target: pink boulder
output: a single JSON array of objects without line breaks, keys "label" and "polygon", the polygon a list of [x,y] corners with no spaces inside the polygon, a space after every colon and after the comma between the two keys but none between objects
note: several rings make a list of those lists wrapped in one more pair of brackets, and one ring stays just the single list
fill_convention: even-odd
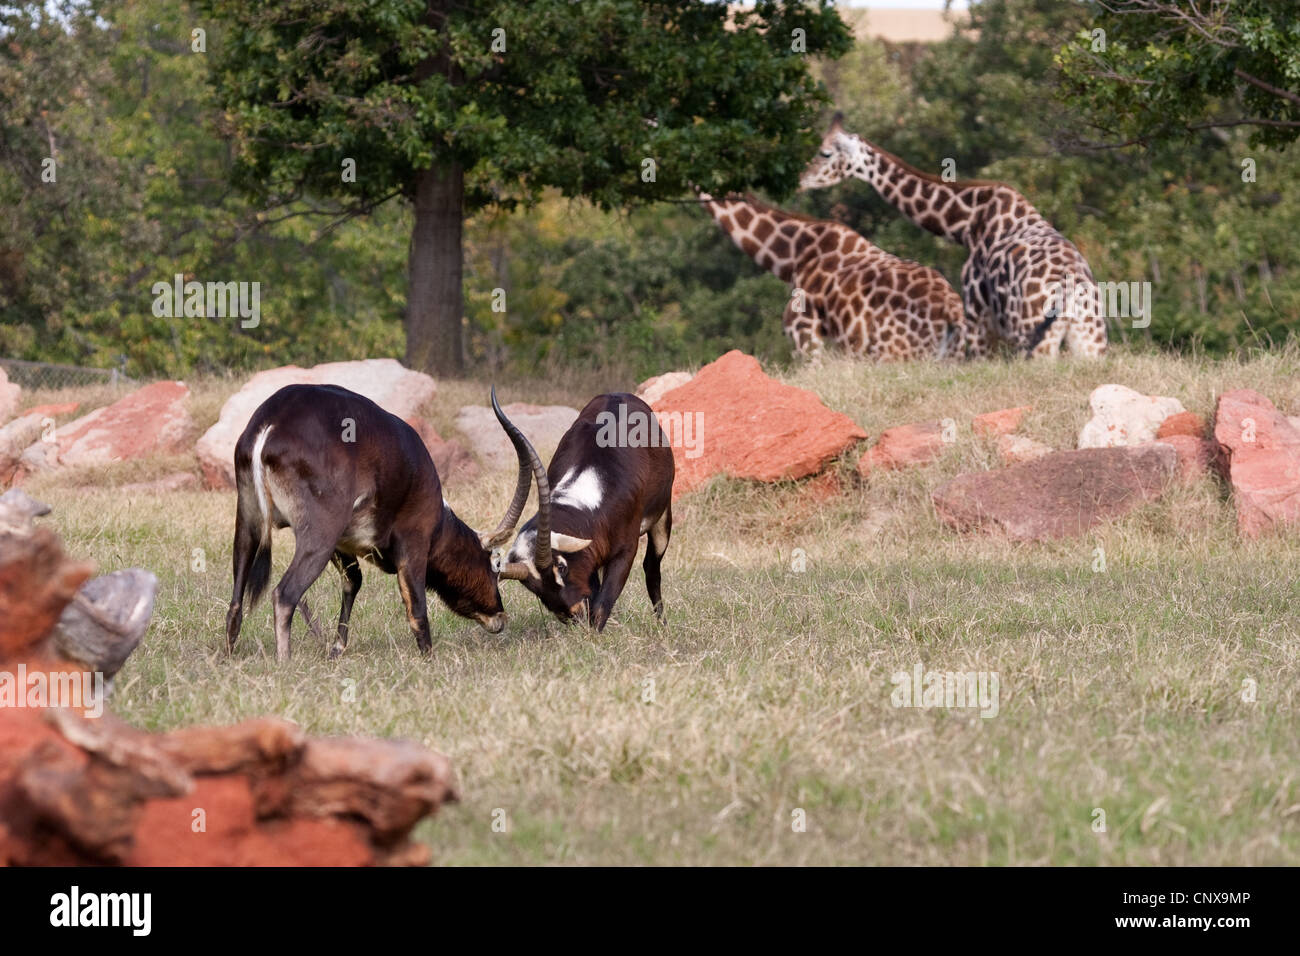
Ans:
[{"label": "pink boulder", "polygon": [[365,396],[399,418],[406,419],[415,414],[436,392],[436,384],[429,375],[407,369],[393,359],[370,359],[322,364],[306,369],[294,365],[258,372],[223,405],[219,419],[199,440],[195,448],[207,487],[213,488],[234,488],[234,448],[240,435],[258,407],[279,389],[292,384],[328,384],[340,386]]},{"label": "pink boulder", "polygon": [[947,443],[943,439],[942,424],[937,422],[902,425],[882,432],[877,442],[862,455],[857,465],[858,473],[865,476],[874,470],[891,470],[926,464],[940,457]]},{"label": "pink boulder", "polygon": [[58,462],[62,465],[96,465],[144,457],[149,455],[182,451],[193,438],[194,426],[187,408],[189,389],[179,381],[165,381],[143,387],[111,405],[94,411],[63,426],[56,433]]},{"label": "pink boulder", "polygon": [[1267,398],[1247,388],[1225,393],[1219,398],[1215,414],[1214,437],[1221,451],[1221,462],[1233,491],[1240,533],[1253,538],[1267,530],[1300,520],[1300,431]]},{"label": "pink boulder", "polygon": [[976,416],[972,422],[972,428],[975,435],[983,437],[996,437],[1010,434],[1018,429],[1026,413],[1031,410],[1032,406],[1019,406],[991,412]]},{"label": "pink boulder", "polygon": [[849,416],[829,410],[815,394],[777,382],[764,374],[755,358],[733,349],[702,369],[690,382],[672,390],[652,405],[665,435],[671,439],[676,471],[674,498],[697,488],[716,474],[765,482],[806,477],[820,472],[828,462],[867,435]]},{"label": "pink boulder", "polygon": [[1054,453],[1037,460],[1000,470],[961,475],[936,489],[932,496],[940,520],[958,530],[997,530],[1014,540],[1038,541],[1079,535],[1103,520],[1121,515],[1141,503],[1158,497],[1170,482],[1177,466],[1177,454],[1171,446],[1157,443],[1134,447],[1092,448]]}]

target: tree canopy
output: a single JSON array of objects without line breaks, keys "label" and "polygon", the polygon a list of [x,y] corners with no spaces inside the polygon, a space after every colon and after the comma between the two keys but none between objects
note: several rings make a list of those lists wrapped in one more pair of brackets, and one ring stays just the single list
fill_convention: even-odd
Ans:
[{"label": "tree canopy", "polygon": [[327,199],[336,215],[368,210],[399,195],[415,204],[407,324],[409,363],[443,372],[461,368],[460,222],[464,215],[492,205],[508,209],[537,201],[548,187],[610,209],[682,195],[694,183],[718,189],[758,188],[783,193],[792,188],[815,137],[814,123],[825,100],[809,70],[810,55],[837,57],[849,48],[851,36],[829,4],[763,0],[747,10],[701,0],[644,3],[637,0],[499,0],[470,4],[430,0],[274,0],[200,0],[200,8],[222,25],[213,47],[215,88],[236,144],[234,182],[267,209]]},{"label": "tree canopy", "polygon": [[1130,143],[1189,137],[1204,129],[1246,127],[1253,131],[1252,143],[1281,148],[1300,136],[1300,7],[1291,0],[1205,0],[1199,4],[1166,0],[1099,0],[1090,4],[1096,15],[1078,40],[1064,49],[1060,59],[1072,85],[1073,100],[1105,134]]}]

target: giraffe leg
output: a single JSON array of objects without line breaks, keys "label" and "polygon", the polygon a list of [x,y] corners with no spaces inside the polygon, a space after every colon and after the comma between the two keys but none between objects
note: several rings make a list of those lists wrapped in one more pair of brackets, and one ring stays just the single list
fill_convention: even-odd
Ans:
[{"label": "giraffe leg", "polygon": [[823,343],[818,331],[819,320],[805,302],[805,310],[794,309],[792,302],[788,302],[783,315],[783,327],[792,340],[796,354],[800,357],[812,361],[819,361]]}]

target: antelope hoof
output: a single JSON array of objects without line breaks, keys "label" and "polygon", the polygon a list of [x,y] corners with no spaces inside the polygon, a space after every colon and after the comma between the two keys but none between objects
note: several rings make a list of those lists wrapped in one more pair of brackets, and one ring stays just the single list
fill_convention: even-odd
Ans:
[{"label": "antelope hoof", "polygon": [[328,659],[333,660],[337,660],[344,652],[347,646],[337,641],[330,647],[328,654]]}]

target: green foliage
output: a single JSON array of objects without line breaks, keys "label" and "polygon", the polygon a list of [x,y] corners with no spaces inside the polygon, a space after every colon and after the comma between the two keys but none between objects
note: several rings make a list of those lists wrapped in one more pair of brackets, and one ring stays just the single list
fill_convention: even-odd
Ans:
[{"label": "green foliage", "polygon": [[[692,181],[718,188],[791,188],[814,141],[809,128],[822,97],[791,37],[801,30],[809,54],[835,57],[851,43],[844,25],[828,4],[764,0],[746,12],[709,2],[635,2],[631,0],[498,0],[470,5],[393,0],[274,0],[200,0],[199,9],[225,26],[214,54],[214,86],[236,134],[235,183],[272,205],[309,195],[330,196],[349,206],[369,206],[394,195],[411,195],[416,173],[433,165],[457,164],[467,172],[466,211],[537,201],[546,188],[589,199],[604,210],[682,194]],[[343,182],[340,163],[350,156],[358,162],[356,182]],[[654,160],[655,176],[643,176],[645,160]]]},{"label": "green foliage", "polygon": [[[271,228],[228,189],[228,145],[212,132],[216,116],[207,99],[203,56],[190,51],[190,29],[199,19],[175,0],[123,0],[98,4],[25,4],[0,8],[0,169],[0,355],[99,366],[122,366],[134,376],[400,353],[400,297],[403,241],[393,227],[403,218],[396,211],[319,238],[301,218]],[[242,330],[237,320],[156,317],[152,285],[178,274],[201,281],[261,281],[262,321],[257,329]],[[55,161],[55,182],[42,181],[42,160],[52,155]]]},{"label": "green foliage", "polygon": [[1073,104],[1102,130],[1120,138],[1145,142],[1185,140],[1204,128],[1242,126],[1251,129],[1254,145],[1284,147],[1300,135],[1300,9],[1290,0],[1235,0],[1231,3],[1190,5],[1162,0],[1112,0],[1108,4],[1090,3],[1095,16],[1076,42],[1062,49],[1059,59],[1070,82]]},{"label": "green foliage", "polygon": [[[474,251],[465,281],[476,356],[498,366],[508,356],[521,370],[535,371],[551,364],[619,362],[643,377],[672,368],[701,364],[734,347],[775,361],[790,353],[778,320],[788,289],[777,277],[760,272],[703,211],[691,205],[661,205],[621,220],[550,198],[527,217],[504,217],[491,224],[474,223],[470,231]],[[505,290],[507,313],[492,313],[489,286]],[[504,270],[500,257],[509,250]]]},{"label": "green foliage", "polygon": [[[458,58],[484,85],[475,98],[430,82],[404,88],[398,66],[370,39],[346,50],[351,67],[309,105],[280,106],[280,90],[255,84],[258,63],[301,93],[306,68],[329,70],[326,59],[290,43],[277,6],[253,3],[239,29],[199,16],[180,0],[104,0],[94,5],[26,3],[0,9],[0,354],[101,366],[121,365],[138,376],[402,353],[410,207],[394,202],[332,228],[317,213],[382,198],[415,165],[446,149],[474,163],[466,177],[475,212],[466,225],[465,318],[471,368],[525,372],[612,361],[643,375],[710,360],[732,346],[778,361],[790,355],[779,324],[788,289],[738,251],[694,203],[649,201],[686,195],[686,179],[716,189],[759,185],[770,198],[805,212],[842,219],[891,252],[939,267],[955,284],[965,251],[917,229],[860,182],[792,196],[793,183],[819,132],[812,84],[821,80],[850,127],[927,170],[951,158],[960,177],[1009,181],[1082,248],[1100,280],[1152,282],[1155,314],[1150,329],[1112,328],[1114,338],[1223,353],[1288,339],[1300,310],[1300,199],[1295,150],[1274,149],[1286,127],[1186,128],[1215,119],[1290,117],[1287,99],[1262,100],[1239,84],[1201,94],[1233,67],[1295,90],[1295,12],[1253,0],[1224,8],[1239,47],[1233,55],[1172,31],[1155,37],[1086,5],[1035,0],[982,0],[971,7],[972,26],[937,44],[895,44],[861,38],[843,58],[787,55],[794,22],[807,25],[809,51],[839,52],[838,32],[821,5],[777,4],[765,13],[782,28],[727,39],[743,70],[727,81],[715,30],[725,4],[648,4],[652,19],[695,29],[696,40],[671,54],[620,2],[583,3],[581,18],[553,3],[495,3],[452,23]],[[150,287],[180,272],[190,279],[262,281],[262,325],[246,331],[230,320],[155,318]],[[311,25],[349,16],[381,20],[373,36],[429,38],[404,4],[339,2],[313,6]],[[247,139],[257,96],[269,131],[291,138],[320,125],[311,150],[264,150]],[[1107,30],[1106,68],[1168,88],[1100,84],[1092,30]],[[784,82],[803,99],[766,115],[762,91]],[[224,96],[234,97],[230,115],[214,102],[206,77],[215,59]],[[1148,142],[1123,149],[1087,148],[1102,139],[1140,135]],[[357,184],[341,183],[341,156],[358,158]],[[507,54],[491,56],[491,25],[506,29]],[[191,52],[190,30],[206,24],[208,54]],[[40,181],[53,137],[58,183]],[[656,158],[657,182],[641,182],[640,159]],[[654,104],[657,127],[628,119]],[[286,203],[259,217],[258,203]],[[257,195],[230,190],[232,176]],[[665,93],[683,82],[686,100]]]},{"label": "green foliage", "polygon": [[[1297,166],[1294,154],[1251,150],[1246,129],[1201,129],[1193,137],[1119,149],[1096,149],[1096,117],[1070,96],[1073,76],[1062,73],[1053,52],[1090,45],[1095,12],[1089,5],[1030,0],[983,0],[971,6],[971,28],[927,49],[860,40],[852,53],[822,73],[848,128],[936,174],[945,158],[954,159],[958,177],[998,179],[1013,184],[1083,250],[1099,280],[1152,283],[1154,317],[1148,330],[1115,323],[1110,332],[1116,340],[1147,341],[1164,348],[1202,347],[1218,353],[1287,340],[1300,313],[1300,258],[1284,234],[1295,227]],[[810,213],[842,219],[891,252],[938,267],[956,285],[965,250],[918,230],[858,180],[801,196],[799,204]]]}]

